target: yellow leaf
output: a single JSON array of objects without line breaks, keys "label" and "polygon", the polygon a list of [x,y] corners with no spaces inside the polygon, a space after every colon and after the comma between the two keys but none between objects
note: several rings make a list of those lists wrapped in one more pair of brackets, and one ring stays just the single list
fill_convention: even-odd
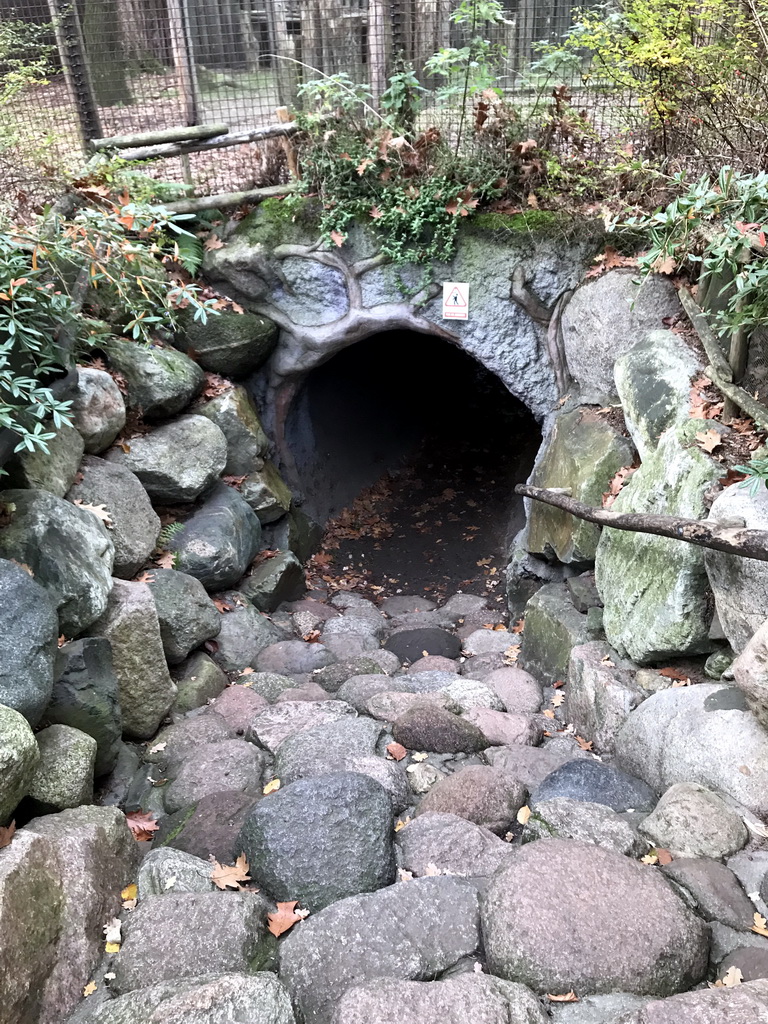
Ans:
[{"label": "yellow leaf", "polygon": [[395,832],[399,832],[409,824],[411,820],[410,817],[406,817],[404,820],[400,819],[396,822],[394,830]]},{"label": "yellow leaf", "polygon": [[550,709],[545,709],[542,713],[544,717],[551,719],[555,719],[555,714],[554,710]]},{"label": "yellow leaf", "polygon": [[268,795],[279,790],[281,785],[281,781],[279,778],[275,778],[265,785],[263,789],[263,794]]},{"label": "yellow leaf", "polygon": [[417,762],[421,762],[425,761],[428,757],[428,753],[424,752],[416,752],[411,755],[413,761]]},{"label": "yellow leaf", "polygon": [[552,697],[551,702],[553,707],[560,707],[564,703],[565,699],[565,694],[558,692]]},{"label": "yellow leaf", "polygon": [[119,943],[111,942],[107,942],[105,945],[105,952],[110,954],[119,952],[121,947]]},{"label": "yellow leaf", "polygon": [[94,981],[90,981],[83,989],[83,996],[87,998],[87,997],[91,995],[97,990],[97,986]]},{"label": "yellow leaf", "polygon": [[650,853],[641,858],[641,863],[648,865],[654,865],[658,863],[658,858],[655,853]]},{"label": "yellow leaf", "polygon": [[127,900],[132,900],[137,898],[138,892],[137,884],[133,883],[125,887],[120,894],[122,899]]},{"label": "yellow leaf", "polygon": [[516,819],[519,824],[523,825],[527,824],[532,812],[530,806],[525,805],[519,809],[516,816]]}]

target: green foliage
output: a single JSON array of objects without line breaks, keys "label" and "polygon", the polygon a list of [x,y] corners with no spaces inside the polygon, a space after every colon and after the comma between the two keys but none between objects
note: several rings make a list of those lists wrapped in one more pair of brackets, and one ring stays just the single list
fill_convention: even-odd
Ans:
[{"label": "green foliage", "polygon": [[387,88],[381,97],[381,106],[387,116],[388,122],[396,128],[408,132],[412,131],[421,106],[421,95],[427,92],[420,84],[411,65],[402,62],[390,77]]},{"label": "green foliage", "polygon": [[766,230],[768,226],[768,174],[749,175],[725,167],[714,181],[706,175],[690,185],[681,174],[674,181],[681,193],[664,209],[647,216],[637,216],[626,221],[625,226],[647,232],[651,246],[640,262],[645,271],[678,268],[699,274],[700,287],[716,287],[727,300],[725,309],[716,314],[716,321],[722,333],[729,333],[740,327],[750,330],[768,324],[768,251],[766,247]]},{"label": "green foliage", "polygon": [[650,121],[655,149],[663,154],[729,151],[735,154],[757,150],[757,160],[768,152],[768,107],[765,90],[768,31],[768,6],[765,0],[623,0],[619,6],[609,2],[581,12],[577,23],[562,42],[542,45],[543,60],[550,64],[582,62],[584,80],[598,87],[600,83],[636,95]]},{"label": "green foliage", "polygon": [[[8,104],[21,90],[30,85],[45,84],[52,69],[52,60],[55,50],[49,39],[52,28],[50,24],[40,26],[23,21],[10,19],[0,22],[0,107]],[[4,126],[0,122],[0,145],[2,145]]]},{"label": "green foliage", "polygon": [[499,70],[507,56],[506,48],[501,44],[485,37],[488,28],[505,21],[504,6],[499,0],[461,0],[450,16],[455,25],[464,25],[469,29],[470,37],[467,44],[461,48],[449,47],[442,48],[427,60],[424,70],[430,75],[445,79],[445,83],[438,93],[438,99],[445,102],[461,97],[463,102],[489,89],[498,87]]},{"label": "green foliage", "polygon": [[158,548],[166,548],[173,538],[184,530],[184,524],[180,522],[171,522],[162,527],[158,535],[157,544]]},{"label": "green foliage", "polygon": [[159,332],[172,332],[176,326],[179,307],[193,307],[195,318],[204,320],[213,311],[214,300],[200,301],[197,287],[177,273],[169,278],[163,264],[172,269],[186,259],[191,267],[199,254],[198,241],[181,226],[182,217],[174,216],[162,207],[134,202],[126,195],[115,201],[105,185],[81,183],[79,209],[69,218],[47,212],[30,227],[20,228],[0,224],[0,425],[20,434],[16,450],[46,448],[46,441],[55,435],[48,429],[69,421],[69,402],[56,401],[49,384],[70,365],[73,351],[97,344],[110,334],[122,334],[141,342],[149,342]]},{"label": "green foliage", "polygon": [[734,465],[733,470],[747,474],[747,479],[742,482],[740,486],[748,488],[752,497],[756,496],[762,486],[768,487],[768,457],[764,456],[753,456],[749,464],[743,465]]}]

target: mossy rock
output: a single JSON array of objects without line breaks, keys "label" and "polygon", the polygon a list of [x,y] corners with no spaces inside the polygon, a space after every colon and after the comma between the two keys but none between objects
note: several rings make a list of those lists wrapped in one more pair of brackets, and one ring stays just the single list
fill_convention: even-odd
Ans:
[{"label": "mossy rock", "polygon": [[278,329],[274,321],[250,312],[239,313],[228,308],[215,316],[208,316],[205,323],[195,319],[190,311],[183,311],[180,321],[181,329],[175,343],[195,359],[206,370],[234,379],[242,379],[259,369],[270,356],[277,342]]}]

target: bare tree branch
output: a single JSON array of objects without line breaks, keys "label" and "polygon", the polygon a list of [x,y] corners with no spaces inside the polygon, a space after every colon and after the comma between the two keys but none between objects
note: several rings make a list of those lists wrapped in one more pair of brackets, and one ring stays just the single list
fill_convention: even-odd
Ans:
[{"label": "bare tree branch", "polygon": [[639,513],[622,513],[589,506],[559,491],[521,484],[515,487],[515,493],[561,509],[580,519],[602,526],[625,531],[645,533],[665,537],[743,557],[764,561],[768,561],[768,531],[745,529],[745,520],[735,519],[722,522],[681,518],[673,516]]}]

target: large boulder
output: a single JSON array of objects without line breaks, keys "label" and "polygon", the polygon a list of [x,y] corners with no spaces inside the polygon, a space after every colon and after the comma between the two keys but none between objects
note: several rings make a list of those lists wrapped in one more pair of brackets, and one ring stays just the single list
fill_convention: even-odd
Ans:
[{"label": "large boulder", "polygon": [[598,399],[615,394],[614,365],[618,358],[652,329],[661,327],[664,319],[682,312],[672,280],[659,275],[650,275],[637,284],[637,271],[616,269],[583,284],[576,291],[563,311],[562,330],[566,359],[570,373],[586,397]]},{"label": "large boulder", "polygon": [[113,378],[106,371],[89,367],[79,367],[77,375],[77,384],[72,400],[72,423],[83,438],[85,451],[90,454],[99,454],[111,445],[125,425],[126,419],[125,401]]},{"label": "large boulder", "polygon": [[249,474],[240,486],[240,492],[249,505],[256,513],[263,526],[279,519],[289,511],[292,501],[292,494],[273,463],[267,461],[261,470]]},{"label": "large boulder", "polygon": [[241,851],[238,847],[238,838],[245,816],[257,801],[254,796],[230,788],[202,798],[199,801],[161,819],[153,844],[154,849],[168,847],[182,851],[204,860],[213,857],[221,863],[232,863]]},{"label": "large boulder", "polygon": [[724,858],[739,851],[748,842],[749,834],[740,814],[728,806],[719,795],[695,783],[679,783],[672,786],[665,792],[652,812],[639,826],[639,830],[651,840],[654,846],[668,849],[674,858],[708,857],[715,859]]},{"label": "large boulder", "polygon": [[273,612],[282,602],[294,601],[301,597],[306,589],[306,581],[301,563],[291,551],[280,551],[255,567],[252,572],[241,581],[238,588],[258,610],[265,612]]},{"label": "large boulder", "polygon": [[575,647],[585,643],[590,639],[587,630],[587,616],[576,610],[565,583],[552,583],[544,586],[529,600],[525,608],[525,629],[522,635],[520,657],[521,665],[537,679],[547,683],[566,680],[571,650]]},{"label": "large boulder", "polygon": [[240,673],[256,665],[260,653],[268,648],[283,635],[277,627],[267,617],[257,610],[238,593],[225,592],[220,596],[231,606],[231,611],[224,612],[220,617],[220,628],[215,641],[216,649],[212,656],[217,665],[226,673]]},{"label": "large boulder", "polygon": [[142,345],[113,338],[108,344],[107,355],[111,366],[122,374],[127,382],[127,397],[129,405],[140,409],[144,416],[149,419],[168,417],[182,411],[203,388],[205,377],[199,366],[185,355],[173,349]]},{"label": "large boulder", "polygon": [[265,958],[266,902],[255,893],[168,893],[163,899],[152,899],[142,902],[124,922],[122,947],[109,963],[115,975],[110,988],[119,995],[163,982],[197,978],[208,975],[240,972],[246,974],[255,971]]},{"label": "large boulder", "polygon": [[768,620],[761,624],[739,656],[733,661],[731,668],[735,684],[742,692],[749,707],[763,725],[768,727]]},{"label": "large boulder", "polygon": [[97,743],[95,774],[98,778],[114,769],[119,755],[122,730],[122,714],[119,701],[119,685],[113,666],[111,645],[104,637],[92,637],[66,643],[61,647],[57,664],[57,676],[51,699],[45,713],[45,722],[66,725],[79,730],[92,737]]},{"label": "large boulder", "polygon": [[[569,488],[573,498],[594,506],[599,506],[611,480],[619,469],[632,463],[635,453],[631,441],[620,434],[607,419],[599,415],[593,407],[579,407],[569,412],[559,414],[538,460],[530,481],[532,485],[545,488]],[[601,532],[597,526],[575,518],[564,511],[540,502],[533,502],[530,510],[527,545],[529,552],[564,562],[592,562]]]},{"label": "large boulder", "polygon": [[63,497],[71,486],[76,477],[84,449],[83,439],[75,428],[67,424],[62,424],[51,439],[47,443],[47,451],[39,448],[30,451],[25,448],[11,459],[7,467],[8,480],[7,484],[12,487],[46,490],[58,497]]},{"label": "large boulder", "polygon": [[577,758],[566,762],[547,775],[531,794],[531,805],[535,807],[541,802],[564,798],[600,804],[619,812],[634,811],[652,811],[657,801],[655,791],[639,778],[627,774],[612,764],[607,764],[592,758]]},{"label": "large boulder", "polygon": [[394,724],[393,733],[395,740],[410,750],[420,751],[424,750],[440,753],[476,753],[487,748],[490,744],[480,729],[465,719],[446,711],[434,704],[418,704],[400,716]]},{"label": "large boulder", "polygon": [[[296,701],[285,700],[259,712],[248,732],[248,738],[262,747],[274,753],[289,738],[318,726],[334,723],[357,714],[353,708],[342,700]],[[377,726],[373,726],[371,731],[379,731]]]},{"label": "large boulder", "polygon": [[0,851],[0,976],[3,980],[0,1004],[0,1024],[15,1024],[39,1021],[47,981],[57,960],[57,949],[62,927],[65,895],[55,850],[48,839],[25,830],[18,830],[10,844]]},{"label": "large boulder", "polygon": [[29,795],[38,811],[42,813],[76,807],[93,802],[94,767],[97,750],[96,741],[89,735],[69,726],[56,724],[41,730],[37,735],[40,758],[29,786]]},{"label": "large boulder", "polygon": [[5,824],[20,801],[29,791],[40,756],[38,744],[26,719],[18,711],[0,704],[0,826]]},{"label": "large boulder", "polygon": [[768,1019],[768,980],[762,979],[729,987],[715,988],[678,995],[668,999],[650,1002],[643,1008],[621,1018],[621,1024],[681,1024],[687,1022],[698,1024],[764,1024]]},{"label": "large boulder", "polygon": [[104,612],[112,585],[114,546],[108,531],[97,516],[45,491],[39,490],[8,490],[0,493],[0,503],[9,511],[9,521],[0,533],[0,557],[14,560],[29,567],[35,579],[47,592],[59,615],[59,630],[68,637],[75,637],[85,630]]},{"label": "large boulder", "polygon": [[204,369],[235,379],[241,379],[256,371],[268,358],[277,343],[278,329],[275,323],[264,317],[252,313],[224,310],[217,316],[208,318],[205,323],[193,319],[191,314],[182,316],[183,333],[177,343],[188,351],[194,351],[196,359]]},{"label": "large boulder", "polygon": [[246,817],[238,842],[249,862],[252,878],[277,900],[299,900],[313,911],[350,896],[375,890],[392,883],[395,875],[391,801],[384,788],[368,777],[353,773],[334,773],[298,781],[261,800]]},{"label": "large boulder", "polygon": [[690,380],[702,367],[693,351],[681,336],[670,331],[652,331],[618,359],[615,368],[615,380],[627,426],[643,461],[657,448],[660,438],[667,429],[681,426],[688,420],[690,405]]},{"label": "large boulder", "polygon": [[13,708],[25,716],[33,726],[37,724],[50,699],[53,685],[53,665],[57,647],[58,619],[49,595],[21,566],[0,558],[0,704]]},{"label": "large boulder", "polygon": [[573,724],[577,734],[593,742],[596,749],[602,753],[612,753],[615,736],[633,709],[637,707],[648,694],[634,682],[635,665],[620,658],[610,646],[601,642],[592,642],[571,649],[566,692],[568,721]]},{"label": "large boulder", "polygon": [[401,854],[403,869],[416,876],[423,876],[440,874],[474,878],[488,878],[514,853],[514,848],[489,830],[453,813],[429,812],[416,817],[397,833],[396,842]]},{"label": "large boulder", "polygon": [[[597,549],[596,582],[604,605],[603,622],[607,639],[619,654],[641,663],[711,650],[709,634],[712,617],[712,601],[701,548],[677,540],[640,533],[604,529]],[[611,507],[615,512],[671,515],[702,520],[707,513],[703,494],[722,474],[722,467],[696,445],[694,435],[709,428],[706,420],[689,420],[679,428],[671,427],[663,434],[656,449],[650,452]]]},{"label": "large boulder", "polygon": [[383,978],[420,981],[433,979],[465,957],[474,953],[479,945],[478,895],[475,886],[464,880],[447,877],[417,879],[372,893],[344,899],[310,917],[292,931],[280,944],[280,977],[291,994],[300,1016],[306,1024],[330,1024],[337,1003],[348,989],[355,985]]},{"label": "large boulder", "polygon": [[761,817],[768,815],[768,734],[747,709],[742,693],[735,689],[716,682],[687,687],[671,688],[654,694],[633,711],[617,736],[615,750],[617,762],[624,770],[640,777],[659,793],[677,783],[695,783],[726,794]]},{"label": "large boulder", "polygon": [[56,956],[44,985],[39,1020],[41,1024],[58,1024],[76,1005],[103,952],[105,923],[120,913],[121,901],[120,890],[134,879],[141,854],[121,811],[113,807],[82,806],[32,820],[23,831],[47,839],[52,847],[62,884],[63,904]]},{"label": "large boulder", "polygon": [[217,591],[236,585],[259,550],[261,531],[259,519],[237,491],[223,484],[218,484],[204,503],[184,525],[184,529],[173,537],[169,546],[177,553],[176,568],[200,580],[208,591]]},{"label": "large boulder", "polygon": [[[482,928],[489,968],[493,974],[521,982],[542,993],[565,993],[573,989],[582,994],[618,991],[666,996],[691,987],[704,978],[708,962],[708,931],[672,891],[664,879],[645,866],[599,846],[554,838],[525,845],[492,877],[482,897]],[[557,892],[555,902],[547,896]]]},{"label": "large boulder", "polygon": [[203,798],[230,788],[239,790],[257,800],[262,791],[265,762],[265,754],[253,744],[240,739],[228,739],[199,746],[182,764],[169,784],[163,788],[163,801],[167,812],[172,813],[197,803]]},{"label": "large boulder", "polygon": [[92,634],[106,637],[112,646],[113,666],[118,679],[124,731],[130,736],[145,740],[153,735],[173,703],[176,695],[176,687],[169,674],[164,654],[157,613],[151,591],[146,584],[115,580],[105,615],[92,626]]},{"label": "large boulder", "polygon": [[691,897],[697,913],[707,921],[717,921],[731,928],[743,931],[751,930],[754,923],[755,904],[750,900],[733,871],[725,865],[709,857],[675,859],[662,867],[662,873]]},{"label": "large boulder", "polygon": [[437,782],[422,799],[418,807],[417,815],[436,812],[456,815],[466,819],[498,835],[505,835],[513,826],[518,811],[525,801],[525,788],[510,776],[496,768],[479,765],[472,765],[459,770]]},{"label": "large boulder", "polygon": [[[735,652],[741,653],[768,615],[768,563],[754,559],[741,557],[707,549],[705,553],[705,566],[714,595],[719,620],[723,631]],[[768,489],[762,486],[753,494],[751,489],[737,484],[726,488],[715,500],[709,512],[709,520],[719,524],[729,520],[739,520],[738,525],[753,530],[768,530]]]},{"label": "large boulder", "polygon": [[169,665],[180,664],[192,650],[219,633],[221,626],[221,616],[200,581],[188,574],[169,569],[153,569],[147,582],[156,606],[164,652]]},{"label": "large boulder", "polygon": [[211,862],[169,847],[162,847],[150,851],[144,856],[137,876],[138,898],[142,900],[156,896],[163,896],[169,893],[212,892],[217,888],[212,879],[213,868]]},{"label": "large boulder", "polygon": [[153,501],[168,504],[192,502],[211,487],[222,472],[226,463],[227,451],[226,438],[219,428],[207,418],[196,415],[187,415],[157,428],[150,433],[132,439],[129,445],[112,449],[107,456],[109,460],[125,466],[136,475]]},{"label": "large boulder", "polygon": [[480,974],[472,973],[434,983],[383,979],[350,988],[340,1000],[332,1017],[332,1024],[369,1024],[380,1021],[393,1021],[399,1018],[424,1024],[513,1024],[547,1024],[548,1018],[537,997],[525,986]]},{"label": "large boulder", "polygon": [[81,479],[72,486],[67,494],[68,500],[98,506],[103,504],[111,522],[110,534],[115,550],[113,574],[121,578],[131,578],[145,565],[154,549],[161,526],[160,519],[154,511],[146,491],[136,476],[126,467],[92,456],[86,456],[81,463]]},{"label": "large boulder", "polygon": [[207,417],[221,429],[227,440],[227,460],[224,472],[229,475],[240,476],[262,469],[270,447],[270,442],[262,427],[257,411],[245,387],[237,386],[197,408],[196,413]]},{"label": "large boulder", "polygon": [[647,852],[649,845],[622,815],[603,804],[565,798],[554,798],[547,800],[538,800],[524,828],[521,842],[526,843],[534,840],[550,838],[570,839],[603,847],[621,854],[634,857],[641,856]]},{"label": "large boulder", "polygon": [[229,1024],[235,1020],[253,1024],[296,1024],[288,995],[275,975],[266,971],[248,975],[240,973],[222,974],[183,981],[167,981],[138,990],[101,1003],[84,1003],[76,1017],[77,1024]]}]

